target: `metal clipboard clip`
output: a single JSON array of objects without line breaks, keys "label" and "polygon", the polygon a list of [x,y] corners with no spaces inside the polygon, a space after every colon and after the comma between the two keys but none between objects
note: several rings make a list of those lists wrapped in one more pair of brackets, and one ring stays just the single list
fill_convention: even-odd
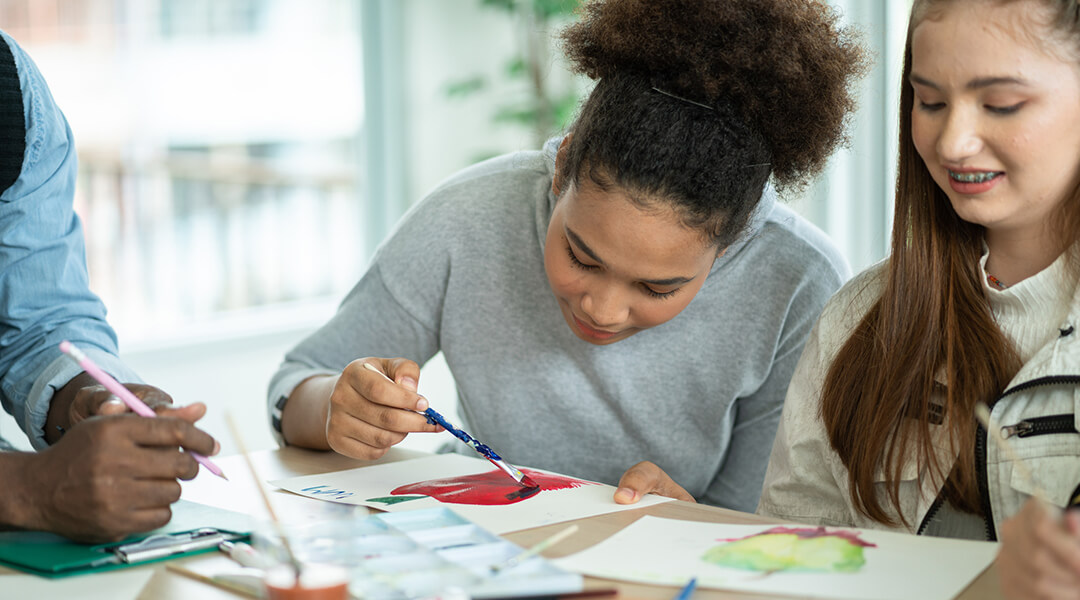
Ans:
[{"label": "metal clipboard clip", "polygon": [[125,563],[137,563],[214,547],[224,541],[229,541],[245,537],[234,533],[223,532],[213,528],[202,528],[193,531],[153,535],[137,542],[116,546],[110,550]]}]

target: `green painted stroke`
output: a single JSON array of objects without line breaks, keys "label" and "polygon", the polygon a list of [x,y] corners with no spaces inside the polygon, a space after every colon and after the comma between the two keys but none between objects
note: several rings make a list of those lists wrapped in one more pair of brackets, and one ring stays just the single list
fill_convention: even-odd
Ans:
[{"label": "green painted stroke", "polygon": [[383,503],[387,505],[392,505],[407,501],[420,499],[430,497],[423,495],[403,495],[401,496],[391,496],[371,498],[367,499],[366,502],[376,502]]}]

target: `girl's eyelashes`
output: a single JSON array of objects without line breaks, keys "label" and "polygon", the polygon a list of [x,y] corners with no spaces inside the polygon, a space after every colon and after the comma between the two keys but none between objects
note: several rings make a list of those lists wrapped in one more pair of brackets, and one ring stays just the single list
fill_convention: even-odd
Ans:
[{"label": "girl's eyelashes", "polygon": [[[587,271],[594,271],[600,268],[598,265],[591,265],[583,263],[578,259],[571,246],[567,243],[566,248],[568,256],[573,266]],[[669,298],[676,294],[682,288],[678,288],[665,292],[659,292],[649,287],[648,285],[642,284],[641,287],[644,292],[651,297],[659,299],[664,299]]]},{"label": "girl's eyelashes", "polygon": [[667,292],[658,292],[647,286],[643,286],[643,288],[647,294],[655,298],[662,299],[670,298],[682,288],[677,288]]},{"label": "girl's eyelashes", "polygon": [[584,270],[591,271],[595,270],[600,267],[596,265],[589,265],[582,262],[578,259],[571,246],[568,243],[566,247],[569,258],[575,267],[580,268]]},{"label": "girl's eyelashes", "polygon": [[[992,113],[1000,115],[1009,115],[1015,113],[1022,108],[1025,102],[1019,102],[1013,105],[1003,106],[985,105],[986,110]],[[934,112],[944,108],[945,104],[941,102],[935,103],[928,103],[920,100],[917,107],[924,112]]]},{"label": "girl's eyelashes", "polygon": [[1008,115],[1017,112],[1026,102],[1019,102],[1009,106],[995,106],[987,105],[986,107],[990,112],[1001,115]]}]

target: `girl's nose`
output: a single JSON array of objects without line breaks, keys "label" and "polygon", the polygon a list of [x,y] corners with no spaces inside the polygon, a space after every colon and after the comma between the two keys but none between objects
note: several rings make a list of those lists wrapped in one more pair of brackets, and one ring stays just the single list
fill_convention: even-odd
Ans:
[{"label": "girl's nose", "polygon": [[937,144],[938,155],[944,162],[958,165],[975,156],[982,150],[983,144],[977,118],[968,111],[962,110],[950,110],[945,117],[942,129],[938,137]]},{"label": "girl's nose", "polygon": [[629,306],[618,291],[612,286],[600,286],[588,292],[582,297],[581,306],[582,311],[586,314],[596,327],[606,329],[616,329],[625,323],[629,314]]}]

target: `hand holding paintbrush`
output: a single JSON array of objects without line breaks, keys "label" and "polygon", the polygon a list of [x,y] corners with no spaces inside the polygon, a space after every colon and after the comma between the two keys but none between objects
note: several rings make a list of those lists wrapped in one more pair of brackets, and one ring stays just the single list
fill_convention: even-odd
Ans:
[{"label": "hand holding paintbrush", "polygon": [[[1020,511],[1002,524],[999,537],[1001,545],[997,559],[997,568],[1005,597],[1021,598],[1037,592],[1043,597],[1056,597],[1058,592],[1064,593],[1063,597],[1074,597],[1080,580],[1080,513],[1074,510],[1062,511],[1050,501],[1044,489],[1008,440],[1002,436],[1000,427],[992,421],[990,409],[980,402],[975,409],[976,418],[986,431],[990,444],[994,444],[1011,462],[1017,476],[1024,479],[1033,496]],[[1046,586],[1054,589],[1034,589]],[[1031,582],[1040,582],[1037,587]]]},{"label": "hand holding paintbrush", "polygon": [[[455,427],[440,414],[433,409],[429,407],[421,413],[427,417],[429,423],[439,425],[472,448],[521,485],[528,488],[535,488],[539,486],[518,469],[504,460],[488,446],[480,442],[464,431]],[[392,379],[369,362],[363,362],[364,368],[380,375],[388,381],[394,383]]]}]

